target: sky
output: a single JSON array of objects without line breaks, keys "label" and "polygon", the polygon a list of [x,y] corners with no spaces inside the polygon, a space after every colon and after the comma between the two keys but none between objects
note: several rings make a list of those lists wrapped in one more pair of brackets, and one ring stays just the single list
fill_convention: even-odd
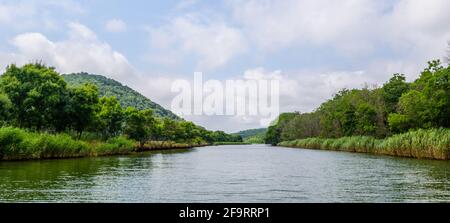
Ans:
[{"label": "sky", "polygon": [[[221,0],[214,1],[184,0],[145,1],[89,0],[0,0],[0,70],[12,63],[21,65],[28,62],[41,61],[56,68],[60,73],[86,72],[100,74],[117,80],[131,87],[156,102],[169,109],[176,93],[171,91],[171,84],[177,79],[192,79],[194,72],[202,72],[205,79],[227,80],[244,78],[249,75],[261,77],[277,77],[280,81],[280,112],[298,111],[311,112],[341,88],[361,88],[365,86],[381,86],[394,73],[404,73],[410,81],[415,79],[426,66],[426,61],[444,58],[450,34],[450,1],[446,0]],[[210,116],[203,115],[183,117],[212,130],[224,130],[228,132],[261,127],[257,118],[234,116]]]}]

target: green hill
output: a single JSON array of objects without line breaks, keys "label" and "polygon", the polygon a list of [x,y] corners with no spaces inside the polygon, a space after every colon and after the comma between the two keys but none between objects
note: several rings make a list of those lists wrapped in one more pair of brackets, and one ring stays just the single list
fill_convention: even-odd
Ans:
[{"label": "green hill", "polygon": [[96,75],[85,73],[76,73],[74,74],[66,74],[62,75],[66,82],[70,85],[74,86],[83,84],[89,82],[95,84],[98,88],[100,96],[116,96],[119,101],[124,108],[132,106],[138,109],[145,109],[150,108],[154,111],[157,116],[163,117],[167,117],[173,119],[181,120],[181,118],[176,115],[169,110],[164,108],[158,104],[152,101],[136,91],[127,86],[123,85],[117,81],[100,75]]},{"label": "green hill", "polygon": [[267,128],[261,128],[257,129],[252,129],[241,131],[234,134],[240,135],[243,139],[244,142],[253,143],[264,143],[264,138],[267,131]]}]

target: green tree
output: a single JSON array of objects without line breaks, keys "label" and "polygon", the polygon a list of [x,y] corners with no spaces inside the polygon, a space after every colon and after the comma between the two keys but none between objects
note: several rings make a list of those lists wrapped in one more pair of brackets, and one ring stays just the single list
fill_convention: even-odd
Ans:
[{"label": "green tree", "polygon": [[122,126],[124,118],[124,113],[122,108],[116,97],[113,96],[109,97],[102,97],[99,102],[100,106],[100,110],[97,114],[97,125],[104,138],[114,137],[119,134],[122,129]]},{"label": "green tree", "polygon": [[200,135],[194,123],[186,121],[182,121],[181,123],[180,121],[180,126],[182,137],[182,139],[188,142],[192,142],[196,137],[200,137]]},{"label": "green tree", "polygon": [[[443,127],[450,127],[450,122],[448,117],[450,117],[450,67],[444,68],[441,64],[439,60],[428,62],[429,66],[422,72],[420,77],[411,86],[411,90],[400,97],[398,105],[398,114],[403,115],[401,119],[397,116],[392,116],[396,118],[391,118],[389,123],[390,127],[402,132],[408,130],[407,128],[420,128]],[[400,124],[399,119],[405,121],[409,121],[409,125]]]},{"label": "green tree", "polygon": [[0,93],[0,126],[1,126],[8,122],[11,114],[12,104],[6,94]]},{"label": "green tree", "polygon": [[358,104],[355,115],[356,117],[357,122],[356,127],[356,134],[359,135],[375,135],[376,133],[377,128],[376,121],[377,114],[375,109],[372,105],[363,102],[363,103]]},{"label": "green tree", "polygon": [[153,110],[149,109],[142,110],[140,111],[133,107],[128,107],[125,112],[125,121],[126,119],[125,125],[124,132],[128,137],[137,141],[140,143],[140,147],[143,147],[146,142],[155,134],[155,123],[156,125],[155,119],[153,115]]},{"label": "green tree", "polygon": [[66,88],[66,83],[52,67],[48,67],[42,64],[37,63],[33,64],[27,64],[21,67],[13,65],[8,66],[5,73],[1,77],[0,86],[13,104],[13,122],[19,126],[38,130],[47,129],[55,129],[60,120],[57,118],[64,109]]},{"label": "green tree", "polygon": [[392,133],[401,133],[406,131],[412,127],[412,121],[408,116],[400,114],[395,113],[391,113],[388,117],[388,121],[390,130]]},{"label": "green tree", "polygon": [[320,112],[312,112],[314,113],[309,113],[297,114],[292,120],[288,122],[282,130],[281,135],[281,141],[285,141],[290,140],[307,138],[312,137],[316,137],[320,135]]},{"label": "green tree", "polygon": [[168,118],[164,118],[162,121],[161,126],[161,139],[164,140],[172,141],[176,141],[180,139],[180,135],[181,131],[180,130],[179,123],[176,121],[172,119]]},{"label": "green tree", "polygon": [[440,64],[440,60],[434,63],[436,64],[430,63],[430,68],[428,69],[433,71],[431,76],[422,81],[422,77],[418,79],[417,83],[425,82],[419,89],[423,86],[423,94],[428,104],[427,108],[427,113],[430,117],[428,119],[429,123],[428,125],[432,127],[436,127],[440,126],[445,127],[450,127],[450,65],[445,68]]},{"label": "green tree", "polygon": [[391,113],[396,111],[396,107],[400,97],[406,92],[409,90],[409,85],[406,81],[405,75],[396,73],[391,77],[389,81],[383,85],[382,90],[383,88],[383,93],[384,99],[386,103],[386,107],[387,113]]},{"label": "green tree", "polygon": [[356,131],[356,110],[353,96],[359,91],[357,90],[353,90],[343,89],[336,94],[334,98],[322,104],[319,108],[320,113],[322,114],[320,122],[322,126],[321,131],[322,129],[321,136],[328,137],[339,137],[353,135]]},{"label": "green tree", "polygon": [[283,128],[299,113],[282,113],[284,114],[280,114],[278,118],[272,124],[268,129],[264,140],[266,144],[276,145],[277,144],[281,141],[281,136]]},{"label": "green tree", "polygon": [[99,105],[98,90],[96,86],[88,83],[78,87],[69,89],[68,101],[67,105],[66,110],[70,123],[71,127],[77,132],[78,138],[81,138],[83,131],[90,125],[94,122],[95,118],[95,113],[99,110]]}]

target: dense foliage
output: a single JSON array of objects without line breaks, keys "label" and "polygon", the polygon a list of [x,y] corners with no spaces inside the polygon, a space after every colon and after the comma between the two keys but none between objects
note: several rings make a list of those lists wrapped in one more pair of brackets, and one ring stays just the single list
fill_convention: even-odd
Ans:
[{"label": "dense foliage", "polygon": [[[129,106],[125,109],[117,97],[107,92],[102,94],[109,96],[101,96],[96,85],[89,82],[78,85],[68,86],[63,78],[53,68],[40,64],[27,64],[21,67],[13,65],[8,66],[5,73],[0,77],[0,126],[10,126],[25,129],[27,133],[17,133],[25,135],[30,134],[50,133],[67,134],[78,139],[84,138],[82,134],[93,136],[89,139],[105,141],[123,136],[138,142],[142,148],[148,141],[168,141],[200,144],[218,142],[237,142],[242,141],[242,137],[225,133],[221,131],[209,131],[193,123],[179,119],[175,119],[169,115],[164,118],[154,114],[154,110],[149,108],[142,109]],[[6,129],[7,132],[17,132],[17,129]],[[115,84],[117,88],[123,89],[122,85]],[[4,145],[0,144],[0,150],[5,150]],[[60,136],[64,139],[68,138]]]},{"label": "dense foliage", "polygon": [[404,74],[396,74],[380,88],[346,89],[341,90],[331,99],[322,104],[312,113],[289,113],[281,114],[276,123],[269,127],[265,140],[268,143],[275,145],[282,141],[287,141],[314,137],[327,138],[335,138],[355,136],[370,136],[376,138],[384,138],[397,133],[403,133],[411,130],[437,128],[450,128],[450,66],[445,67],[438,61],[428,62],[428,67],[423,71],[418,79],[411,83],[406,82]]},{"label": "dense foliage", "polygon": [[114,80],[100,75],[96,75],[84,73],[77,73],[75,74],[66,74],[62,75],[62,76],[69,86],[78,86],[83,85],[87,83],[91,83],[97,86],[99,93],[100,97],[107,96],[107,97],[114,96],[120,102],[121,106],[125,108],[130,107],[134,107],[139,110],[152,109],[155,115],[161,117],[166,117],[174,119],[181,120],[181,119],[169,110],[163,108],[163,107],[147,98],[138,92]]}]

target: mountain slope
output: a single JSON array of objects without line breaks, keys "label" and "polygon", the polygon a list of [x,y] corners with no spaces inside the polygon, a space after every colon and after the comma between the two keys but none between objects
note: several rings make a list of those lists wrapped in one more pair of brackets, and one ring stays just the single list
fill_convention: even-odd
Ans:
[{"label": "mountain slope", "polygon": [[167,117],[173,119],[180,120],[181,118],[177,116],[169,110],[166,109],[154,102],[127,86],[123,85],[119,82],[109,78],[100,75],[96,75],[84,73],[78,73],[74,74],[67,74],[61,75],[70,86],[75,86],[90,82],[94,84],[98,87],[100,96],[116,96],[119,101],[124,108],[132,106],[138,109],[145,109],[150,108],[154,111],[157,116],[163,117]]},{"label": "mountain slope", "polygon": [[257,129],[252,129],[241,131],[234,134],[240,135],[243,138],[244,142],[255,143],[264,143],[264,138],[267,131],[267,128],[261,128]]}]

